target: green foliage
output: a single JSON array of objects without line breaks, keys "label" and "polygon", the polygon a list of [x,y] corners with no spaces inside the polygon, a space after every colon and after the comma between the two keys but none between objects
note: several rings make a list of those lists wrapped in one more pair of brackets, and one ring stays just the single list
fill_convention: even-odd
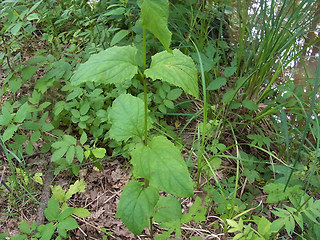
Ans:
[{"label": "green foliage", "polygon": [[175,49],[172,53],[165,51],[158,53],[152,57],[151,67],[145,71],[146,76],[154,80],[160,79],[161,80],[182,88],[185,92],[194,96],[194,97],[198,97],[198,91],[197,74],[195,66],[191,58],[186,56],[179,50]]},{"label": "green foliage", "polygon": [[79,180],[72,184],[69,189],[66,193],[60,186],[51,186],[53,194],[49,201],[47,206],[44,211],[44,214],[49,223],[46,224],[42,224],[38,226],[36,222],[32,222],[31,226],[25,221],[19,222],[19,229],[22,234],[16,234],[9,239],[15,240],[38,239],[45,240],[49,240],[53,238],[58,239],[63,239],[69,236],[67,232],[74,229],[78,228],[79,226],[73,215],[81,218],[85,218],[90,216],[90,212],[86,209],[80,208],[69,207],[66,202],[72,195],[76,193],[80,193],[85,191],[86,184],[83,180]]}]

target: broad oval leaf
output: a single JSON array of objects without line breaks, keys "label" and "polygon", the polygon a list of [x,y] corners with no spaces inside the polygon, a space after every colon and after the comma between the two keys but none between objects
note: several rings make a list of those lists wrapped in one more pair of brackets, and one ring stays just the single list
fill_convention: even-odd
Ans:
[{"label": "broad oval leaf", "polygon": [[175,49],[172,54],[166,51],[158,53],[152,57],[152,62],[150,68],[145,71],[145,75],[153,80],[161,79],[161,80],[182,88],[185,92],[192,95],[197,98],[199,95],[198,85],[197,72],[195,65],[192,59],[184,54],[179,50]]},{"label": "broad oval leaf", "polygon": [[138,65],[136,61],[136,57],[137,49],[131,46],[127,46],[119,47],[115,46],[105,50],[91,56],[88,61],[80,65],[71,79],[71,84],[76,85],[87,82],[99,82],[107,84],[116,83],[120,83],[132,78],[136,74],[138,69]]},{"label": "broad oval leaf", "polygon": [[152,216],[154,208],[158,200],[159,196],[157,189],[151,186],[144,188],[142,183],[132,180],[125,186],[121,195],[120,200],[118,206],[116,217],[120,217],[122,221],[127,227],[131,232],[137,235],[141,234],[144,228],[149,226],[150,217]]},{"label": "broad oval leaf", "polygon": [[157,136],[152,139],[147,146],[143,145],[137,147],[132,153],[132,160],[134,175],[137,177],[145,178],[149,180],[151,185],[153,185],[159,189],[180,197],[189,197],[193,196],[193,186],[188,169],[180,152],[165,136]]},{"label": "broad oval leaf", "polygon": [[[142,138],[144,133],[144,118],[145,114],[144,109],[144,102],[139,98],[133,96],[129,94],[122,94],[114,101],[111,109],[109,113],[109,118],[112,124],[109,132],[109,136],[114,139],[118,141],[125,141],[132,137],[136,136]],[[152,128],[151,127],[151,119],[152,118],[148,117],[148,129]]]},{"label": "broad oval leaf", "polygon": [[159,39],[159,40],[168,52],[172,51],[169,49],[171,42],[171,38],[172,34],[169,30],[167,25],[168,25],[169,8],[169,4],[168,0],[144,0],[141,7],[141,11],[142,27],[146,28],[151,32],[152,32],[155,37]]}]

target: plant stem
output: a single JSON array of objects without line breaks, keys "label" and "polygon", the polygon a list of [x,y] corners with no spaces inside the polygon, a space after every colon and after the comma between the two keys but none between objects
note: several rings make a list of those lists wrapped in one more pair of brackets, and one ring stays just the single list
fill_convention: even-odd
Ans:
[{"label": "plant stem", "polygon": [[[147,85],[146,78],[143,74],[142,79],[143,80],[144,94],[144,109],[145,115],[144,124],[145,122],[144,131],[144,144],[147,145],[147,138],[148,124],[147,113],[148,115],[147,100]],[[146,68],[146,28],[143,28],[143,40],[142,44],[143,44],[142,48],[143,62],[143,72],[144,74],[144,72]]]}]

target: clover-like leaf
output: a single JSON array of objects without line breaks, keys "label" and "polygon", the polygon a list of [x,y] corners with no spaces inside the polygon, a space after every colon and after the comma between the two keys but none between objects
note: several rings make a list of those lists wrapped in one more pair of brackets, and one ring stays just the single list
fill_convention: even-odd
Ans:
[{"label": "clover-like leaf", "polygon": [[120,83],[132,78],[137,73],[138,69],[136,59],[137,48],[130,46],[126,46],[120,47],[114,46],[98,53],[91,56],[88,61],[80,65],[70,80],[72,85],[76,85],[87,82],[99,82],[107,84],[116,83]]},{"label": "clover-like leaf", "polygon": [[[136,136],[142,138],[144,131],[144,118],[145,114],[144,109],[144,102],[139,98],[133,96],[129,94],[122,94],[114,101],[111,109],[109,114],[109,118],[112,124],[109,133],[110,137],[118,141],[125,141],[132,137]],[[148,129],[152,128],[151,127],[151,118],[148,117]]]},{"label": "clover-like leaf", "polygon": [[145,75],[153,80],[157,80],[158,79],[167,82],[171,84],[182,88],[185,92],[194,96],[195,97],[199,96],[197,73],[195,65],[192,59],[184,54],[179,50],[175,49],[172,54],[166,51],[163,51],[152,56],[152,60],[150,68],[145,71]]},{"label": "clover-like leaf", "polygon": [[145,188],[143,187],[143,183],[137,182],[139,181],[132,180],[125,186],[121,195],[120,200],[118,206],[116,217],[120,217],[123,222],[131,232],[137,235],[141,233],[144,228],[149,226],[150,217],[152,216],[154,208],[158,200],[159,196],[157,189],[152,186]]},{"label": "clover-like leaf", "polygon": [[168,0],[144,0],[141,8],[141,12],[142,26],[146,28],[153,33],[155,37],[159,39],[159,40],[166,49],[168,51],[170,51],[169,47],[170,47],[172,33],[169,30],[167,25],[168,25],[169,8],[169,4]]},{"label": "clover-like leaf", "polygon": [[149,180],[150,184],[168,193],[170,193],[180,197],[189,197],[193,196],[193,187],[191,178],[184,160],[179,151],[168,139],[163,136],[157,136],[152,139],[147,146],[143,145],[137,147],[132,153],[132,160],[134,176],[144,178]]}]

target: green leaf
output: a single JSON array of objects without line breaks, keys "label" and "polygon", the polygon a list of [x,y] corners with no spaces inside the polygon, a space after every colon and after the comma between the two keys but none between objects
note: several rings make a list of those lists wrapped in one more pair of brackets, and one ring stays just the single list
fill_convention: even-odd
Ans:
[{"label": "green leaf", "polygon": [[79,226],[77,222],[74,218],[70,217],[69,217],[65,219],[60,222],[59,223],[57,226],[58,230],[60,227],[60,229],[71,230],[78,228]]},{"label": "green leaf", "polygon": [[84,158],[84,152],[82,147],[78,145],[78,146],[75,147],[75,152],[76,156],[80,163],[82,163],[82,162]]},{"label": "green leaf", "polygon": [[22,85],[22,79],[18,78],[13,78],[15,79],[10,79],[9,84],[9,88],[12,93],[16,93],[20,88]]},{"label": "green leaf", "polygon": [[152,216],[154,208],[158,200],[159,196],[157,189],[151,186],[144,188],[142,183],[132,180],[125,186],[121,195],[120,200],[118,206],[116,217],[120,217],[122,221],[133,234],[139,235],[145,227],[148,227],[150,218]]},{"label": "green leaf", "polygon": [[224,76],[227,78],[231,76],[236,72],[237,68],[238,67],[226,67],[226,68],[224,72]]},{"label": "green leaf", "polygon": [[169,222],[173,221],[178,220],[182,217],[181,203],[175,198],[174,197],[169,195],[170,196],[160,196],[159,200],[156,205],[154,217],[155,221],[163,223],[164,222]]},{"label": "green leaf", "polygon": [[92,149],[91,151],[93,155],[97,158],[101,158],[105,157],[106,151],[106,149],[102,148],[94,148],[96,149]]},{"label": "green leaf", "polygon": [[215,90],[219,89],[226,84],[226,78],[220,77],[217,78],[210,83],[207,88],[207,90]]},{"label": "green leaf", "polygon": [[3,134],[2,137],[3,142],[5,142],[13,137],[13,134],[17,131],[18,127],[18,125],[12,125],[14,124],[8,126],[8,127]]},{"label": "green leaf", "polygon": [[70,198],[71,198],[72,195],[76,193],[85,192],[86,183],[85,182],[82,178],[81,180],[77,180],[73,185],[72,184],[66,194],[65,198],[66,200]]},{"label": "green leaf", "polygon": [[79,217],[84,218],[89,217],[90,215],[90,213],[87,209],[83,208],[75,208],[73,214]]},{"label": "green leaf", "polygon": [[27,115],[29,106],[27,102],[25,103],[21,106],[20,107],[15,116],[14,119],[15,122],[22,123],[25,119]]},{"label": "green leaf", "polygon": [[182,93],[182,90],[178,88],[177,88],[170,90],[170,91],[167,96],[168,99],[174,101],[172,100],[176,100],[179,96],[180,97]]},{"label": "green leaf", "polygon": [[29,237],[25,234],[17,234],[13,235],[10,239],[11,240],[27,240],[28,238]]},{"label": "green leaf", "polygon": [[164,136],[157,136],[152,139],[147,146],[143,145],[139,146],[134,150],[132,152],[132,157],[133,171],[135,176],[147,179],[150,181],[150,185],[153,185],[161,190],[175,195],[181,197],[189,197],[193,196],[193,185],[187,167],[179,150]]},{"label": "green leaf", "polygon": [[258,105],[254,102],[251,100],[243,100],[242,103],[244,107],[250,110],[256,110],[258,109]]},{"label": "green leaf", "polygon": [[21,232],[23,233],[30,234],[31,232],[31,231],[30,227],[26,221],[21,221],[23,222],[20,222],[18,227]]},{"label": "green leaf", "polygon": [[60,185],[56,185],[58,186],[50,186],[54,197],[56,198],[56,200],[63,202],[67,199],[65,197],[66,193],[65,192]]},{"label": "green leaf", "polygon": [[[111,109],[109,113],[109,118],[112,124],[111,129],[110,127],[109,133],[110,137],[118,141],[125,141],[132,137],[136,136],[142,138],[144,134],[144,119],[145,115],[144,108],[144,102],[139,98],[133,96],[129,94],[122,94],[114,101]],[[148,117],[148,129],[152,128],[151,127],[151,119],[152,118]]]},{"label": "green leaf", "polygon": [[174,109],[174,103],[170,100],[164,99],[163,103],[164,103],[165,106],[171,109]]},{"label": "green leaf", "polygon": [[57,220],[60,222],[73,214],[74,210],[74,208],[72,207],[68,207],[62,211],[59,215]]},{"label": "green leaf", "polygon": [[54,151],[51,157],[51,161],[54,162],[55,162],[61,159],[65,154],[68,150],[69,147],[68,146],[64,146]]},{"label": "green leaf", "polygon": [[47,219],[47,220],[52,221],[57,220],[59,213],[59,207],[60,209],[59,202],[54,198],[56,197],[51,197],[48,203],[48,205],[46,209],[44,210],[44,214]]},{"label": "green leaf", "polygon": [[3,232],[5,233],[0,233],[0,239],[7,239],[5,238],[9,236],[9,233],[7,232]]},{"label": "green leaf", "polygon": [[33,143],[37,141],[41,136],[41,135],[40,131],[36,131],[32,133],[30,137],[30,142]]},{"label": "green leaf", "polygon": [[206,215],[205,217],[206,211],[206,207],[201,205],[202,202],[199,196],[197,196],[193,205],[190,207],[189,212],[184,214],[181,220],[182,223],[186,223],[192,220],[193,220],[198,223],[199,223],[202,221],[206,221]]},{"label": "green leaf", "polygon": [[80,138],[80,142],[83,146],[86,142],[87,140],[87,135],[85,131],[83,131],[83,133],[82,133]]},{"label": "green leaf", "polygon": [[137,48],[129,46],[119,47],[116,46],[100,52],[91,56],[88,61],[80,65],[70,80],[72,85],[76,85],[87,82],[99,82],[107,84],[114,83],[120,83],[132,78],[136,74],[138,69],[136,59]]},{"label": "green leaf", "polygon": [[42,225],[42,227],[40,228],[38,228],[41,234],[41,238],[38,240],[51,240],[51,238],[54,233],[56,229],[56,227],[53,222],[51,222],[46,225]]},{"label": "green leaf", "polygon": [[85,115],[88,111],[90,109],[90,105],[89,102],[84,102],[82,106],[81,104],[80,111],[80,113],[81,115]]},{"label": "green leaf", "polygon": [[166,51],[158,53],[152,57],[152,62],[150,68],[145,71],[145,75],[153,80],[161,79],[161,80],[182,88],[185,92],[192,95],[197,98],[199,95],[198,85],[197,72],[195,65],[192,59],[184,54],[179,50],[175,49],[172,54]]},{"label": "green leaf", "polygon": [[120,30],[120,31],[116,33],[113,37],[111,41],[110,46],[113,46],[119,42],[124,38],[131,32],[127,30]]},{"label": "green leaf", "polygon": [[170,51],[171,37],[171,33],[168,28],[169,4],[168,0],[144,0],[141,7],[141,11],[142,27],[146,28],[153,33],[155,37],[159,39],[159,40],[166,49],[168,51]]},{"label": "green leaf", "polygon": [[75,146],[70,146],[66,153],[66,160],[68,164],[72,164],[72,163],[74,159],[75,151]]},{"label": "green leaf", "polygon": [[35,66],[28,66],[24,68],[23,68],[21,72],[21,76],[24,81],[26,81],[30,80],[37,70],[39,68]]}]

